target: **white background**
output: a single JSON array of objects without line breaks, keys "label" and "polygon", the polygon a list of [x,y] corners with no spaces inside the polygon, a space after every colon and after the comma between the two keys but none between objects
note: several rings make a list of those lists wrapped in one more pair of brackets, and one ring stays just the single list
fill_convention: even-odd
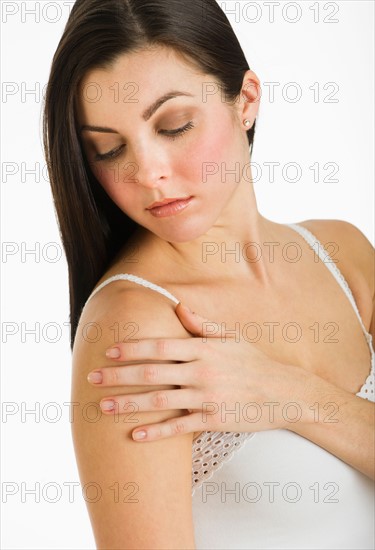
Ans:
[{"label": "white background", "polygon": [[[2,402],[2,486],[3,494],[2,549],[87,549],[95,547],[85,503],[81,495],[70,432],[69,414],[70,386],[71,355],[69,345],[67,267],[64,258],[54,261],[61,245],[48,182],[45,176],[41,137],[42,90],[47,81],[52,58],[73,2],[2,2],[2,227]],[[373,183],[374,117],[373,109],[374,67],[373,29],[374,5],[372,1],[301,2],[295,3],[282,1],[276,6],[274,22],[270,21],[269,10],[264,2],[221,2],[240,39],[251,67],[264,85],[253,158],[262,171],[262,176],[255,186],[259,210],[264,216],[281,223],[291,223],[309,219],[341,219],[353,223],[374,243]],[[299,182],[288,182],[296,173],[284,167],[291,162],[300,164],[302,174]],[[274,181],[269,181],[266,162],[279,162]],[[339,169],[335,182],[327,180],[331,171],[325,163],[335,163]],[[287,84],[295,82],[303,94],[299,101],[293,103],[296,89]],[[277,83],[274,101],[270,99],[268,83]],[[311,168],[317,162],[320,169],[319,181],[315,181]],[[71,497],[67,486],[71,482],[77,485]],[[41,414],[25,414],[27,409],[39,410]],[[54,504],[57,487],[62,493]],[[320,89],[318,99],[310,88]],[[25,173],[36,167],[40,174]],[[26,249],[36,250],[37,254],[25,254]],[[37,331],[33,334],[25,332],[34,327]],[[24,492],[34,487],[34,495]],[[53,422],[57,413],[62,417]]]}]

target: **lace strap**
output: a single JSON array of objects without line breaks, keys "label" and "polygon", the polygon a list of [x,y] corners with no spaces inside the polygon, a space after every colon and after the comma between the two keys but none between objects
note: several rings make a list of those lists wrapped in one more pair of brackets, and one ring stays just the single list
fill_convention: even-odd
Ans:
[{"label": "lace strap", "polygon": [[87,300],[86,305],[90,299],[105,286],[114,281],[123,280],[127,280],[143,286],[150,289],[160,293],[170,299],[177,304],[181,301],[178,299],[165,289],[157,285],[137,276],[130,274],[117,274],[107,279],[98,286],[92,293]]}]

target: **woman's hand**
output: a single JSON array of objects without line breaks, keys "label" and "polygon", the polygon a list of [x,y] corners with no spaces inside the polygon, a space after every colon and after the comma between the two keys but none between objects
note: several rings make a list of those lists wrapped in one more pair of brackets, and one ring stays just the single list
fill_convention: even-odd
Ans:
[{"label": "woman's hand", "polygon": [[[89,374],[88,381],[104,387],[138,385],[175,385],[176,389],[103,398],[100,403],[102,410],[107,414],[129,414],[136,411],[150,411],[172,409],[184,409],[188,414],[161,423],[139,427],[131,433],[135,440],[150,441],[183,433],[206,431],[225,431],[250,432],[289,427],[301,422],[308,423],[313,415],[307,393],[314,375],[299,367],[281,363],[270,358],[251,343],[221,335],[219,324],[212,323],[178,304],[176,313],[184,327],[196,337],[184,339],[146,339],[135,342],[118,343],[107,351],[106,356],[119,364],[101,368]],[[123,364],[145,361],[143,364]]]}]

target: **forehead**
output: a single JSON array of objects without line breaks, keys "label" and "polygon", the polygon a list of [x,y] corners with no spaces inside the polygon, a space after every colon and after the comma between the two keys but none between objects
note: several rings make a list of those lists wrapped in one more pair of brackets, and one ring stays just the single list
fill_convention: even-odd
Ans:
[{"label": "forehead", "polygon": [[202,81],[212,78],[202,72],[198,67],[171,48],[156,46],[119,55],[113,63],[104,68],[96,68],[88,71],[81,81],[78,93],[79,100],[88,99],[88,103],[95,103],[94,99],[90,102],[89,95],[90,90],[93,98],[95,97],[95,88],[97,97],[109,96],[113,98],[115,93],[127,88],[130,96],[131,89],[140,93],[136,96],[140,102],[142,97],[155,97],[158,92],[162,93],[172,85],[183,84],[185,89],[190,88],[193,92],[201,88]]}]

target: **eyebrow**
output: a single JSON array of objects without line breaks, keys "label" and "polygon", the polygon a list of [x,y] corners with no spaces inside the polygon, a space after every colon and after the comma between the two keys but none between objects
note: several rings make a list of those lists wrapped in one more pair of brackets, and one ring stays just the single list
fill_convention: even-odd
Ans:
[{"label": "eyebrow", "polygon": [[[150,106],[143,112],[142,117],[147,122],[155,112],[166,102],[177,97],[183,96],[190,97],[194,97],[193,95],[187,92],[172,91],[165,94],[159,98]],[[83,125],[80,130],[80,132],[87,131],[102,133],[118,133],[116,130],[106,127],[87,125]]]}]

